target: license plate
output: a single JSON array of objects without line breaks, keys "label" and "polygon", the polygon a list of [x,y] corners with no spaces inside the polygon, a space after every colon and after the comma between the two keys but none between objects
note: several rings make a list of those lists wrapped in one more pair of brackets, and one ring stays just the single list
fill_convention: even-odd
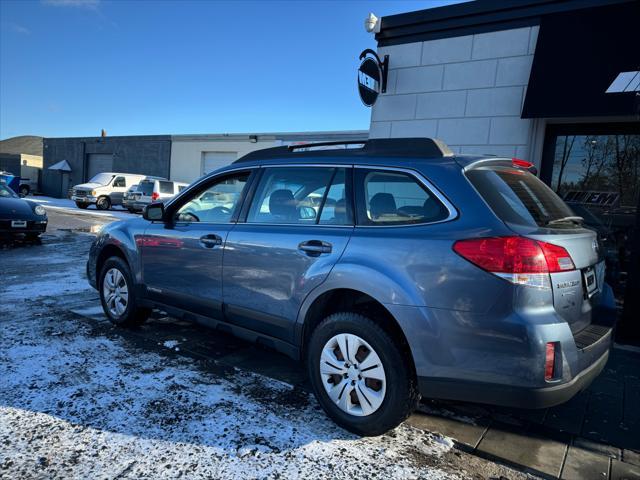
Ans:
[{"label": "license plate", "polygon": [[21,220],[12,220],[11,223],[12,228],[25,228],[27,225],[27,221]]},{"label": "license plate", "polygon": [[595,271],[593,267],[588,267],[583,271],[585,287],[589,296],[593,295],[598,289],[597,279]]}]

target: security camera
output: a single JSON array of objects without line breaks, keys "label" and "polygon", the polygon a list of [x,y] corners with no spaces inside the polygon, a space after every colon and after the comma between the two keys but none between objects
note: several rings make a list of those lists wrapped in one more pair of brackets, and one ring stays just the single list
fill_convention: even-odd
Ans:
[{"label": "security camera", "polygon": [[373,13],[369,13],[369,14],[365,20],[365,28],[367,32],[372,33],[379,33],[380,31],[380,23],[381,23],[378,18]]}]

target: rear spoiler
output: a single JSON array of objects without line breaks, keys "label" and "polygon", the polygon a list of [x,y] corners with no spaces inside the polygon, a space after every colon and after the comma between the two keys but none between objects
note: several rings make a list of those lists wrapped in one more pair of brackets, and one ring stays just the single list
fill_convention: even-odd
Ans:
[{"label": "rear spoiler", "polygon": [[481,158],[466,165],[463,169],[466,171],[485,166],[499,166],[516,168],[530,172],[534,175],[538,174],[537,167],[532,163],[528,161],[516,158],[500,158],[484,157],[486,158]]}]

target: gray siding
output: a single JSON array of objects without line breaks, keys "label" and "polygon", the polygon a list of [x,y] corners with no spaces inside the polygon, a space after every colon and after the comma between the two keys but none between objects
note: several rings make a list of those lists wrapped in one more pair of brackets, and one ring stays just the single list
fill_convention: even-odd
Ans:
[{"label": "gray siding", "polygon": [[56,197],[65,197],[67,192],[62,192],[60,172],[48,170],[50,166],[65,159],[72,168],[69,182],[71,186],[87,181],[87,166],[86,162],[89,154],[95,153],[110,154],[114,156],[113,168],[114,172],[145,174],[169,178],[170,172],[171,140],[169,136],[140,136],[136,137],[112,137],[64,138],[44,138],[44,165],[42,179],[42,189],[44,194]]}]

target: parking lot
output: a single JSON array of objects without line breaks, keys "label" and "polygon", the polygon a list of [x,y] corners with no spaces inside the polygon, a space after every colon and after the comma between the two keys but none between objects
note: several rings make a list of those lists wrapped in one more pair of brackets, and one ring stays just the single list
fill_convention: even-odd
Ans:
[{"label": "parking lot", "polygon": [[219,332],[167,317],[159,311],[142,327],[131,331],[113,327],[103,316],[97,293],[88,286],[84,271],[87,252],[95,232],[105,223],[130,216],[127,212],[109,213],[78,210],[42,199],[49,208],[50,227],[40,243],[4,245],[0,251],[1,272],[0,299],[0,478],[134,478],[151,477],[276,478],[280,477],[345,478],[582,478],[640,478],[640,377],[640,353],[616,348],[604,373],[590,389],[561,407],[538,411],[490,408],[472,404],[425,401],[414,415],[395,431],[376,438],[359,438],[342,430],[326,417],[311,394],[303,368],[286,357]]}]

